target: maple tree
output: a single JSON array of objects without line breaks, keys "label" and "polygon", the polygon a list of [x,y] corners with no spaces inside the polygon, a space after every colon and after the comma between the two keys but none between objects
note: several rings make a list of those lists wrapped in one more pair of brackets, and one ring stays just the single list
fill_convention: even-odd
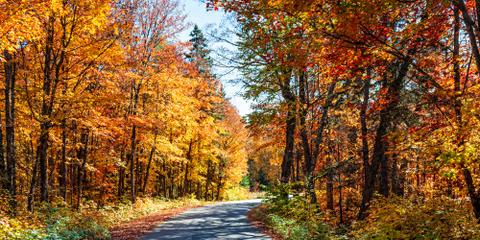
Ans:
[{"label": "maple tree", "polygon": [[[0,2],[0,20],[1,76],[5,96],[2,101],[2,122],[0,130],[0,163],[2,196],[6,195],[10,205],[0,209],[11,214],[21,213],[26,210],[32,211],[49,203],[60,203],[74,207],[80,212],[86,203],[95,203],[98,208],[129,200],[133,205],[139,196],[160,196],[171,199],[191,197],[212,200],[225,198],[228,190],[236,186],[246,172],[249,134],[236,110],[224,96],[221,84],[208,63],[207,45],[203,42],[200,50],[194,42],[182,43],[176,37],[189,26],[180,0],[83,1],[4,1]],[[191,34],[202,34],[197,26]],[[190,58],[183,53],[191,51]]]},{"label": "maple tree", "polygon": [[[228,191],[247,177],[252,188],[258,188],[260,183],[278,187],[280,197],[272,203],[278,213],[301,222],[326,221],[329,226],[350,226],[358,239],[375,236],[376,223],[385,230],[383,237],[407,236],[414,239],[417,231],[434,231],[435,226],[401,228],[397,223],[402,218],[430,221],[429,212],[436,211],[435,204],[442,201],[456,209],[437,208],[447,216],[442,223],[449,225],[453,214],[460,213],[465,224],[458,236],[478,236],[467,232],[480,218],[478,112],[478,76],[480,69],[478,0],[350,1],[313,0],[309,1],[206,0],[207,9],[234,13],[235,42],[238,52],[231,62],[236,63],[245,88],[244,97],[256,101],[253,112],[243,121],[225,95],[223,88],[213,69],[213,59],[203,32],[195,25],[189,42],[183,43],[176,39],[177,34],[189,27],[180,2],[176,0],[76,1],[0,1],[0,23],[1,75],[5,97],[0,103],[3,109],[0,136],[0,184],[10,204],[6,212],[15,213],[25,209],[34,210],[39,203],[61,201],[80,210],[85,202],[94,202],[99,208],[111,202],[136,202],[138,196],[156,195],[166,198],[194,197],[206,200],[228,198]],[[305,193],[293,200],[295,204],[288,204],[288,191]],[[398,213],[405,209],[432,209],[413,213]],[[469,208],[457,206],[457,202],[468,203]],[[389,215],[398,217],[389,223]],[[452,236],[443,231],[439,236]]]},{"label": "maple tree", "polygon": [[[246,90],[245,96],[259,102],[255,112],[249,116],[250,127],[259,131],[274,123],[284,136],[276,141],[284,148],[281,174],[276,177],[284,182],[294,180],[292,168],[299,168],[311,203],[335,212],[337,223],[344,224],[354,219],[365,220],[373,210],[378,217],[394,203],[388,200],[393,194],[415,202],[418,197],[434,203],[439,195],[468,203],[471,207],[471,214],[479,220],[478,163],[477,124],[479,120],[477,107],[478,53],[478,1],[315,1],[257,1],[211,0],[207,2],[209,9],[235,13],[239,51],[238,67],[241,71]],[[301,164],[293,165],[293,147],[298,145]],[[371,212],[371,204],[382,204],[375,196],[375,192],[386,198],[387,205],[375,206]]]}]

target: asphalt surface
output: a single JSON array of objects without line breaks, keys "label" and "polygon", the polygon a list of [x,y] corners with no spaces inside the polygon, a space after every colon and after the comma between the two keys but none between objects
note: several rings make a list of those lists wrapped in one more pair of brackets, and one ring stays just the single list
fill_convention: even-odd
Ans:
[{"label": "asphalt surface", "polygon": [[247,212],[253,207],[260,204],[262,200],[246,200],[242,201],[237,201],[220,203],[197,208],[185,212],[169,220],[155,228],[151,233],[141,238],[143,240],[174,239],[182,240],[205,239],[244,239],[249,240],[272,239],[262,234],[261,232],[249,223],[246,217]]}]

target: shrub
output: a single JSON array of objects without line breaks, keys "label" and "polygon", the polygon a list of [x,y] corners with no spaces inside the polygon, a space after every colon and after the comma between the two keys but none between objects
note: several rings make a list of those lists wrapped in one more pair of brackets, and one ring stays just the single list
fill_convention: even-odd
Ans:
[{"label": "shrub", "polygon": [[139,198],[134,206],[128,203],[121,203],[115,206],[106,206],[100,210],[93,204],[86,204],[82,210],[78,211],[58,202],[50,204],[44,204],[36,209],[34,213],[27,213],[16,218],[10,218],[5,215],[0,213],[0,240],[6,239],[21,240],[39,239],[44,240],[54,240],[106,239],[110,238],[108,230],[118,224],[136,218],[167,209],[197,205],[202,203],[195,199],[186,198],[171,201],[159,198]]},{"label": "shrub", "polygon": [[239,185],[235,186],[225,190],[222,194],[224,199],[228,201],[232,201],[249,199],[252,198],[252,194],[250,192],[248,188],[241,186],[237,186]]},{"label": "shrub", "polygon": [[480,239],[480,224],[478,224],[468,208],[470,204],[464,201],[457,201],[444,196],[441,196],[430,199],[405,199],[394,196],[388,199],[379,197],[371,203],[370,215],[366,221],[353,224],[353,231],[351,232],[355,239]]}]

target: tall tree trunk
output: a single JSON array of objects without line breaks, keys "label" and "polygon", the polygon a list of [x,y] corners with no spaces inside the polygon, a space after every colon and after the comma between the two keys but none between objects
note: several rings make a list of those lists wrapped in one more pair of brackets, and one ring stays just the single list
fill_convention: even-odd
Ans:
[{"label": "tall tree trunk", "polygon": [[291,176],[292,172],[292,168],[294,160],[294,139],[296,124],[296,108],[294,99],[287,99],[288,110],[286,122],[286,143],[283,160],[281,166],[282,171],[281,172],[281,183],[287,183]]},{"label": "tall tree trunk", "polygon": [[131,200],[132,204],[135,204],[136,200],[135,185],[135,171],[134,164],[136,145],[136,140],[135,142],[136,136],[136,125],[134,124],[132,129],[131,142],[130,162],[130,174],[131,194]]},{"label": "tall tree trunk", "polygon": [[[125,182],[125,168],[124,166],[120,166],[119,169],[119,179],[118,188],[117,192],[119,200],[123,195],[124,188]],[[124,160],[125,154],[125,150],[123,147],[121,151],[120,158],[121,162],[125,161]]]},{"label": "tall tree trunk", "polygon": [[364,185],[365,187],[365,183],[370,182],[372,177],[369,170],[370,166],[369,161],[369,150],[367,137],[368,131],[366,121],[366,111],[368,107],[369,95],[370,84],[371,78],[371,69],[369,66],[367,69],[367,78],[365,79],[364,88],[363,101],[360,114],[361,127],[362,137],[361,135],[362,141],[362,153],[364,172]]},{"label": "tall tree trunk", "polygon": [[62,152],[61,159],[62,157],[61,171],[62,177],[61,175],[61,180],[60,184],[61,188],[61,194],[65,202],[67,201],[67,177],[68,169],[66,157],[66,146],[67,132],[66,125],[66,121],[65,117],[62,121],[62,125],[63,129],[62,134]]},{"label": "tall tree trunk", "polygon": [[199,182],[201,181],[197,182],[197,191],[196,195],[198,196],[196,196],[198,201],[199,200],[201,199],[201,182]]},{"label": "tall tree trunk", "polygon": [[[283,159],[281,166],[281,177],[280,181],[283,183],[287,183],[291,177],[294,154],[294,137],[296,126],[296,98],[292,90],[291,83],[292,73],[292,69],[283,71],[283,74],[280,78],[280,88],[282,96],[285,100],[285,103],[287,107],[286,126],[285,138],[286,140]],[[283,197],[288,197],[288,193],[282,193]]]},{"label": "tall tree trunk", "polygon": [[[82,134],[82,141],[83,145],[82,150],[81,149],[82,154],[81,156],[83,161],[81,166],[79,166],[78,175],[78,186],[77,205],[77,209],[81,209],[81,202],[83,187],[84,184],[85,168],[87,160],[88,152],[89,133],[88,129],[87,132]],[[92,135],[92,139],[93,141],[93,137]]]},{"label": "tall tree trunk", "polygon": [[[380,175],[379,190],[379,194],[380,194],[385,197],[389,197],[389,180],[388,171],[389,173],[388,165],[389,155],[385,154],[384,154],[380,166]],[[383,144],[385,149],[382,151],[385,153],[387,150],[387,145],[388,145],[385,141]]]},{"label": "tall tree trunk", "polygon": [[154,146],[153,146],[151,151],[150,154],[145,176],[144,183],[142,191],[143,195],[145,195],[146,187],[148,183],[148,180],[150,169],[151,164],[156,147],[157,132],[155,129],[154,142]]},{"label": "tall tree trunk", "polygon": [[300,181],[300,162],[302,158],[302,152],[301,152],[299,147],[297,147],[296,156],[296,176],[295,181]]},{"label": "tall tree trunk", "polygon": [[168,174],[170,185],[168,189],[169,191],[169,199],[174,199],[173,186],[174,186],[173,177],[174,179],[173,172],[173,168],[171,165],[169,168]]},{"label": "tall tree trunk", "polygon": [[106,178],[108,174],[109,176],[109,172],[108,168],[104,168],[104,173],[103,173],[101,189],[99,194],[99,198],[97,204],[97,209],[101,209],[102,208],[104,204],[104,200],[103,200],[105,193],[105,185],[107,184],[107,180]]},{"label": "tall tree trunk", "polygon": [[392,193],[398,196],[403,197],[404,193],[404,180],[403,173],[399,172],[404,169],[402,167],[398,168],[398,155],[396,154],[392,154],[392,178],[391,176],[392,184]]},{"label": "tall tree trunk", "polygon": [[74,205],[74,201],[75,185],[76,184],[75,179],[75,166],[72,162],[70,169],[70,205],[72,206]]},{"label": "tall tree trunk", "polygon": [[167,161],[163,160],[163,185],[164,197],[166,200],[167,196],[167,184],[166,180],[167,178],[166,169],[166,162]]},{"label": "tall tree trunk", "polygon": [[148,183],[148,180],[150,169],[151,164],[156,147],[154,147],[156,146],[152,147],[150,154],[145,176],[144,183],[142,191],[143,195],[145,195],[146,187]]},{"label": "tall tree trunk", "polygon": [[15,146],[15,83],[16,65],[13,56],[6,49],[4,53],[5,61],[4,67],[5,75],[5,112],[6,134],[6,159],[7,167],[8,183],[10,198],[9,202],[11,210],[15,212],[17,207],[16,194],[17,189],[16,182],[16,169]]},{"label": "tall tree trunk", "polygon": [[209,197],[209,187],[211,180],[211,171],[210,173],[211,166],[211,162],[212,161],[208,160],[207,167],[207,172],[206,187],[205,196],[205,200],[208,201]]},{"label": "tall tree trunk", "polygon": [[220,195],[221,189],[223,186],[223,182],[222,184],[223,177],[220,176],[219,179],[217,190],[217,197],[216,195],[217,202],[220,198]]},{"label": "tall tree trunk", "polygon": [[[53,68],[54,61],[52,60],[54,41],[54,27],[55,17],[49,17],[47,25],[46,41],[44,57],[44,66],[43,87],[42,89],[45,96],[42,101],[41,118],[50,119],[53,103],[53,99],[50,99],[52,88],[52,80],[51,71]],[[48,161],[48,151],[49,131],[51,127],[51,121],[42,119],[40,123],[41,129],[39,143],[38,153],[40,164],[40,202],[48,202]]]},{"label": "tall tree trunk", "polygon": [[188,177],[189,171],[188,173],[189,167],[189,163],[187,162],[185,166],[184,180],[182,192],[182,197],[185,197],[187,193],[188,189]]},{"label": "tall tree trunk", "polygon": [[[299,96],[301,105],[300,107],[299,118],[300,126],[299,126],[303,149],[303,154],[306,167],[308,171],[312,166],[311,152],[308,133],[306,123],[306,118],[308,113],[309,107],[309,103],[307,97],[308,97],[306,93],[308,91],[307,86],[305,73],[303,70],[299,78]],[[298,172],[298,166],[297,169]]]},{"label": "tall tree trunk", "polygon": [[373,153],[372,160],[365,178],[366,179],[363,192],[363,196],[358,218],[360,220],[364,220],[368,215],[366,211],[368,210],[368,205],[373,196],[376,180],[377,182],[377,174],[385,153],[385,145],[384,147],[385,138],[388,133],[388,127],[392,118],[393,112],[397,105],[399,100],[399,92],[407,73],[410,64],[412,53],[408,51],[408,60],[402,63],[398,74],[389,86],[385,86],[387,89],[386,97],[387,95],[391,101],[380,111],[380,122],[377,129]]},{"label": "tall tree trunk", "polygon": [[[136,149],[136,125],[134,122],[132,129],[131,142],[130,161],[131,159],[130,165],[130,169],[131,191],[131,200],[132,204],[135,204],[136,200],[136,196],[135,177],[135,168],[134,164]],[[137,113],[137,108],[139,97],[139,92],[141,87],[141,83],[137,85],[134,81],[133,86],[133,104],[132,108],[134,117]]]},{"label": "tall tree trunk", "polygon": [[5,151],[3,139],[3,134],[2,127],[0,124],[0,184],[3,190],[7,190],[9,189],[8,182],[8,176],[7,165],[5,157]]},{"label": "tall tree trunk", "polygon": [[333,170],[331,169],[326,170],[328,171],[326,178],[326,186],[327,204],[327,209],[333,210],[334,209],[333,202]]},{"label": "tall tree trunk", "polygon": [[333,98],[333,94],[336,84],[336,80],[331,83],[326,96],[325,104],[323,107],[322,117],[320,121],[320,125],[317,130],[317,134],[314,143],[314,151],[311,157],[312,159],[310,167],[308,170],[309,184],[310,188],[309,191],[311,195],[311,203],[313,204],[317,203],[317,199],[315,191],[315,178],[314,173],[319,154],[320,148],[320,144],[323,140],[323,131],[327,122],[328,112],[331,102]]},{"label": "tall tree trunk", "polygon": [[340,224],[344,224],[343,213],[342,200],[343,202],[342,195],[342,183],[341,174],[340,172],[338,177],[339,179],[339,200],[338,200],[340,215]]},{"label": "tall tree trunk", "polygon": [[[39,163],[38,154],[38,148],[37,151],[37,155],[35,158],[32,174],[32,177],[29,190],[29,194],[27,198],[27,209],[31,212],[33,212],[33,203],[36,185],[37,171]],[[33,144],[32,142],[32,146],[33,148]]]},{"label": "tall tree trunk", "polygon": [[[135,172],[135,189],[136,193],[138,188],[139,189],[141,190],[143,185],[142,184],[142,174],[141,174],[143,170],[143,165],[139,160],[138,154],[136,154]],[[141,154],[141,151],[138,153]],[[138,151],[138,149],[135,150]]]},{"label": "tall tree trunk", "polygon": [[[480,72],[480,53],[478,43],[480,36],[480,30],[474,20],[476,18],[480,16],[472,18],[469,14],[469,12],[466,7],[464,0],[457,0],[453,1],[456,11],[460,10],[462,14],[463,18],[463,22],[464,22],[466,27],[466,31],[469,37],[470,45],[476,63],[477,71]],[[479,9],[479,1],[476,1],[477,13]],[[459,20],[454,22],[459,23]],[[460,19],[458,15],[458,20]],[[459,24],[458,27],[459,30]]]},{"label": "tall tree trunk", "polygon": [[185,197],[186,195],[187,190],[188,186],[188,176],[189,164],[192,159],[191,151],[192,151],[193,140],[192,139],[190,140],[189,149],[187,153],[187,162],[185,166],[184,183],[184,185],[182,193],[182,197]]},{"label": "tall tree trunk", "polygon": [[[465,23],[466,23],[469,35],[471,39],[471,44],[475,58],[476,58],[477,69],[480,69],[480,59],[478,53],[478,48],[476,39],[472,29],[475,25],[469,17],[464,5],[463,0],[459,0],[460,5],[454,8],[455,25],[454,26],[454,49],[453,53],[454,63],[454,78],[455,98],[454,100],[457,125],[460,133],[463,127],[462,112],[461,113],[462,104],[459,98],[461,95],[460,70],[459,72],[460,67],[459,60],[460,62],[459,49],[460,51],[459,35],[460,23],[459,10],[461,10],[463,14]],[[480,194],[477,190],[470,171],[465,164],[462,163],[462,170],[466,184],[473,210],[476,218],[480,222]],[[457,132],[458,149],[462,149],[464,144],[463,138]],[[477,5],[477,14],[480,13],[480,6]],[[479,35],[478,28],[474,28],[477,30],[477,39]],[[475,2],[479,5],[479,1]]]}]

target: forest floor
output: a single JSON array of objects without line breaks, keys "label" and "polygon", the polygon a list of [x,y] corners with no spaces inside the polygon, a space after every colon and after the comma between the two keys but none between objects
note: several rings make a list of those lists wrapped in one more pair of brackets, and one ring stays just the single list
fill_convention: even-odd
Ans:
[{"label": "forest floor", "polygon": [[273,228],[265,223],[267,217],[263,210],[264,206],[262,205],[258,205],[248,211],[247,216],[248,221],[258,229],[264,234],[276,240],[282,240],[286,239],[276,234]]},{"label": "forest floor", "polygon": [[[203,201],[190,198],[177,199],[172,200],[160,198],[144,197],[139,197],[134,205],[128,202],[112,203],[99,208],[94,202],[88,202],[82,206],[81,211],[68,205],[63,201],[55,198],[52,202],[36,206],[34,212],[24,211],[20,211],[17,216],[10,216],[5,212],[0,210],[0,240],[7,239],[120,239],[139,239],[164,222],[186,211],[219,202]],[[228,200],[251,199],[258,195],[250,194],[252,193],[244,194],[242,195],[228,195]]]},{"label": "forest floor", "polygon": [[52,202],[35,208],[35,212],[22,212],[14,217],[10,216],[5,213],[0,212],[0,240],[7,239],[108,239],[138,239],[163,222],[185,211],[198,207],[208,205],[215,202],[206,202],[193,199],[183,199],[169,200],[145,197],[146,198],[138,198],[136,204],[132,205],[128,203],[119,203],[106,206],[99,208],[93,205],[84,205],[80,211],[75,208],[64,206],[62,202]]}]

